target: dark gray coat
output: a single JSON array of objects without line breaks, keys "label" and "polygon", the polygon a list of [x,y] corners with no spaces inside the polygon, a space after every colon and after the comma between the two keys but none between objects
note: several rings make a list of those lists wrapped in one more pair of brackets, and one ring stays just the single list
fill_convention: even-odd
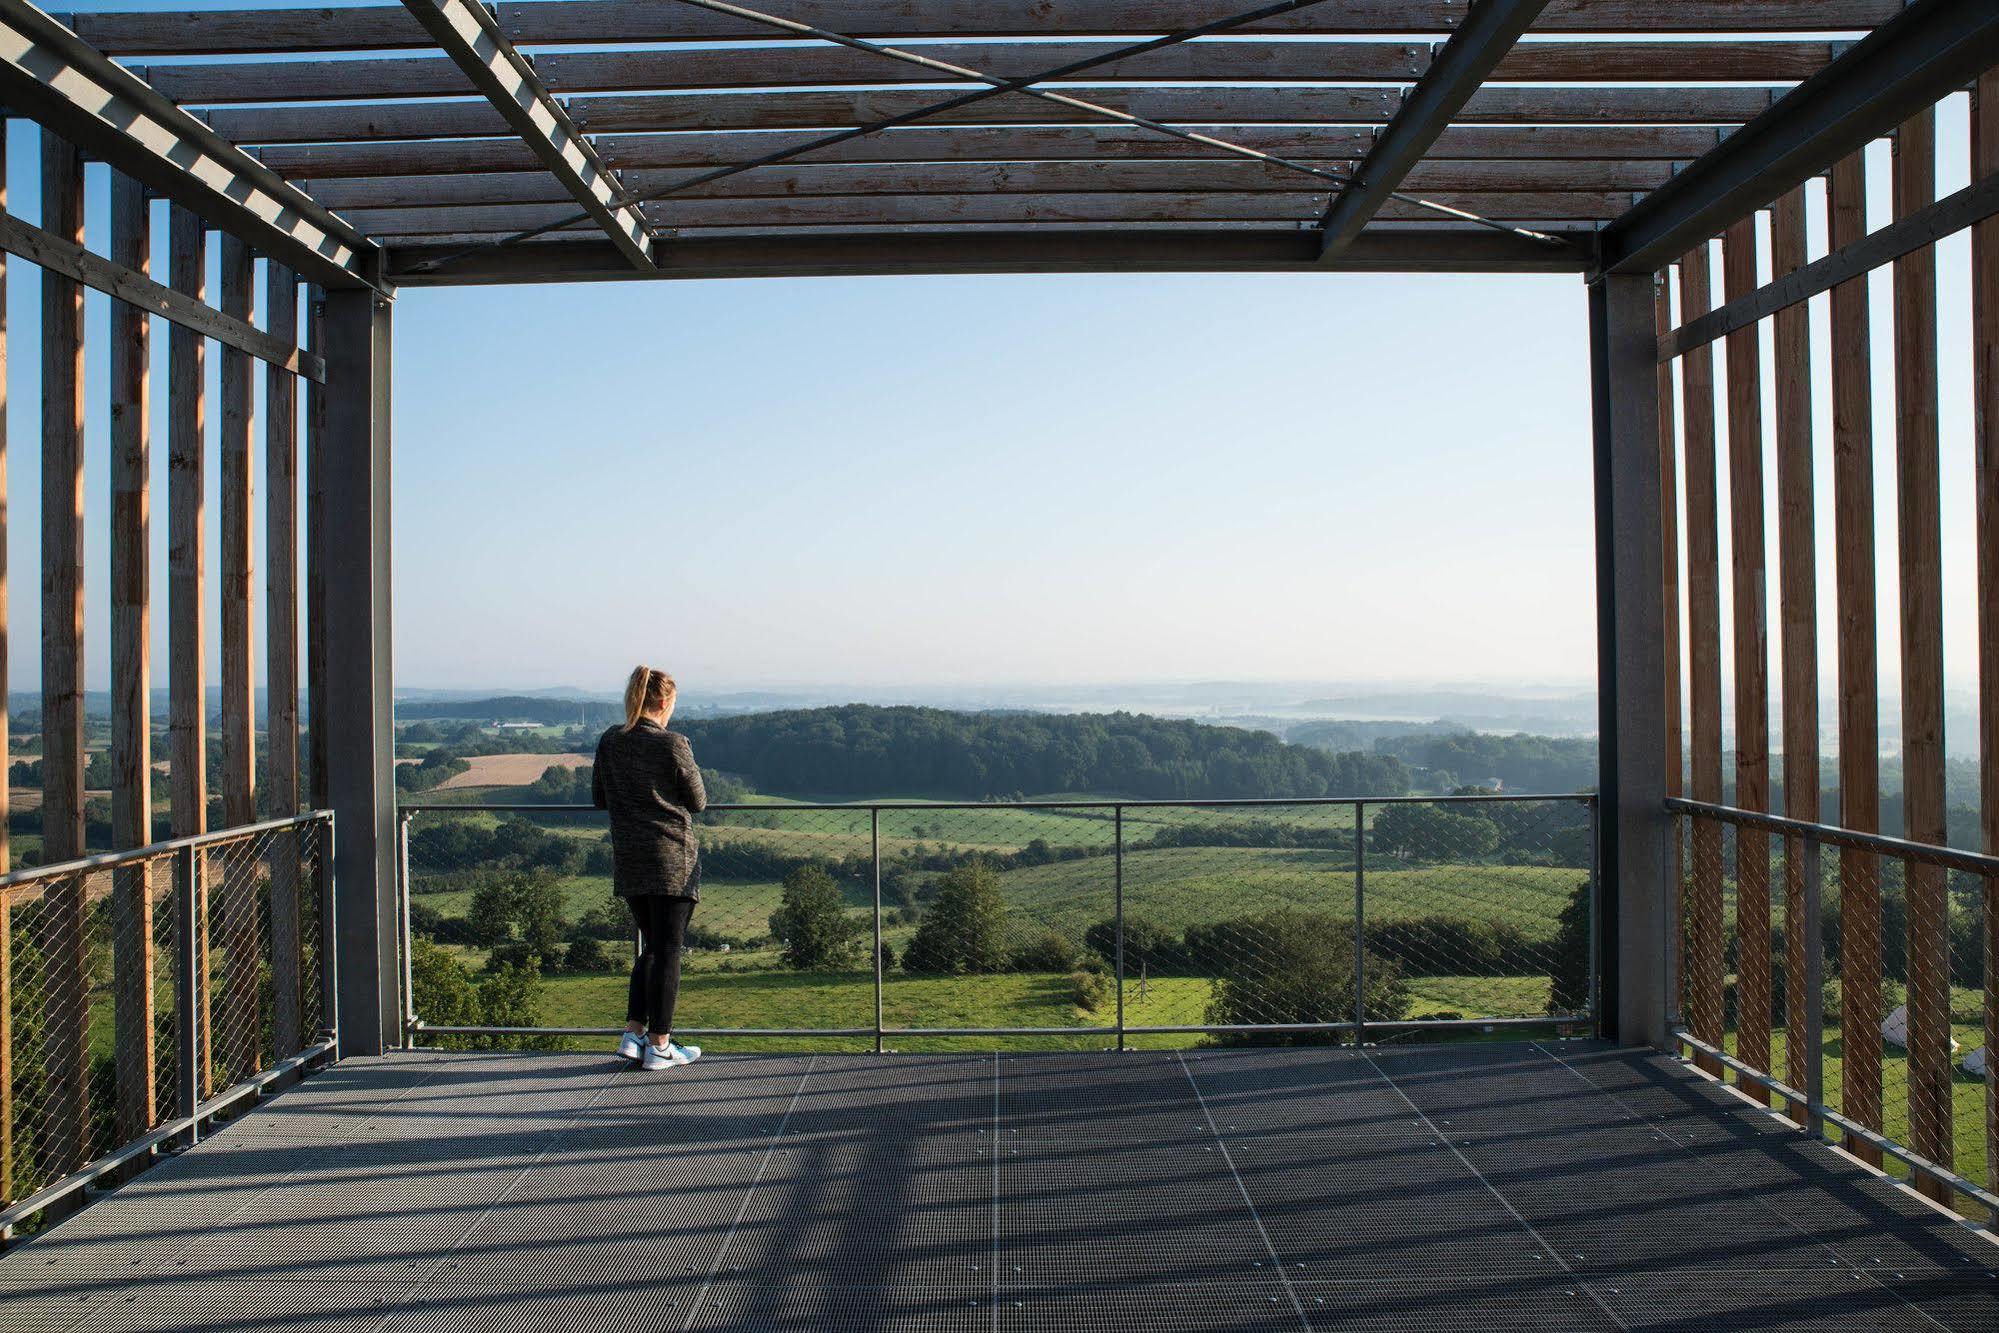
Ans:
[{"label": "dark gray coat", "polygon": [[615,894],[627,898],[655,894],[699,899],[698,852],[691,816],[707,807],[705,790],[687,738],[643,719],[629,730],[617,725],[605,732],[598,743],[593,770],[593,802],[609,812]]}]

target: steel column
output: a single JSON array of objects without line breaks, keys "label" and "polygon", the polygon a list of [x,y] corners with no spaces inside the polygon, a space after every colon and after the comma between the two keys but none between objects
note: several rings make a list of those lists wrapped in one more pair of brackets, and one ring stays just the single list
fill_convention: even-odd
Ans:
[{"label": "steel column", "polygon": [[1601,277],[1589,290],[1594,411],[1600,736],[1600,804],[1596,922],[1601,1035],[1627,1043],[1664,1046],[1668,1037],[1663,943],[1669,930],[1660,833],[1665,795],[1665,697],[1662,527],[1654,276],[1619,273]]},{"label": "steel column", "polygon": [[344,289],[325,292],[323,310],[328,374],[323,432],[311,445],[324,474],[324,531],[312,534],[314,560],[322,572],[327,724],[315,734],[326,742],[325,770],[340,837],[334,865],[341,1049],[347,1054],[380,1054],[397,1040],[400,941],[397,929],[391,675],[389,434],[390,306],[372,292]]},{"label": "steel column", "polygon": [[870,812],[872,916],[873,928],[874,1037],[876,1054],[882,1053],[884,1048],[884,1009],[883,918],[881,888],[880,832],[880,808],[872,808]]},{"label": "steel column", "polygon": [[1365,873],[1365,833],[1364,802],[1355,801],[1354,806],[1354,833],[1353,837],[1355,856],[1353,949],[1354,987],[1354,1044],[1357,1049],[1365,1044],[1364,979],[1365,937],[1364,931]]}]

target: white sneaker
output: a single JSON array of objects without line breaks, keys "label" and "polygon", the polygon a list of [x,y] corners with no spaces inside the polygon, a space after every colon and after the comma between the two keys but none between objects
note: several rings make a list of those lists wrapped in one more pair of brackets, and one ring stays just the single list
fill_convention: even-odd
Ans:
[{"label": "white sneaker", "polygon": [[622,1035],[617,1048],[617,1053],[620,1058],[631,1061],[638,1061],[643,1057],[645,1044],[642,1034],[637,1034],[627,1031]]},{"label": "white sneaker", "polygon": [[664,1070],[692,1063],[700,1057],[700,1047],[679,1045],[671,1042],[662,1047],[647,1041],[643,1055],[642,1068],[649,1071]]}]

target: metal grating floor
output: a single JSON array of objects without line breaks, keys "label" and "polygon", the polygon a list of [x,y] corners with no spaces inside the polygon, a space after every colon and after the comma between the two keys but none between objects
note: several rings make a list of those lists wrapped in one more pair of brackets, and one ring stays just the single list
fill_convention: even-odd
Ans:
[{"label": "metal grating floor", "polygon": [[1663,1058],[1567,1043],[1173,1053],[721,1057],[660,1077],[587,1054],[410,1054],[340,1063],[0,1260],[0,1328],[11,1330],[866,1330],[1229,1330],[1948,1329],[1999,1329],[1999,1248]]}]

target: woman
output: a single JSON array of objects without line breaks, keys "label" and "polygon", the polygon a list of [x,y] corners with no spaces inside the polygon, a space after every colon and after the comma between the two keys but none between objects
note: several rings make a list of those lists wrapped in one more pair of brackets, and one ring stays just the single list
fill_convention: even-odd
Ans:
[{"label": "woman", "polygon": [[607,730],[598,742],[593,769],[594,803],[609,812],[615,893],[630,904],[641,941],[630,982],[626,1030],[617,1050],[623,1058],[641,1061],[645,1070],[666,1070],[698,1060],[701,1048],[671,1041],[685,933],[699,896],[698,848],[692,829],[692,814],[706,808],[705,790],[687,738],[667,729],[677,694],[675,682],[664,672],[642,665],[634,669],[625,690],[625,723]]}]

